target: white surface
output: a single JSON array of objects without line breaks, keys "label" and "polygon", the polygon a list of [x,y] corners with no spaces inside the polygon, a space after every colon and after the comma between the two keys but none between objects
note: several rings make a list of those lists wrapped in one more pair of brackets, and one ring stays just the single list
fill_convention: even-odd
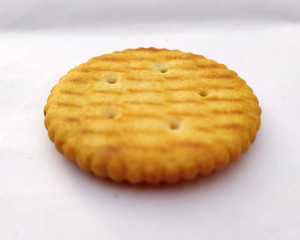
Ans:
[{"label": "white surface", "polygon": [[300,21],[299,7],[299,0],[196,0],[152,0],[150,1],[142,0],[43,0],[0,0],[0,28],[11,29],[33,29],[46,27],[55,29],[68,27],[69,28],[105,26],[109,27],[116,26],[121,26],[126,28],[130,25],[139,23],[138,24],[144,27],[150,25],[158,26],[171,25],[177,26],[185,23],[189,26],[194,22],[202,24],[221,21],[224,25],[224,22],[249,21],[253,22],[278,21]]},{"label": "white surface", "polygon": [[[296,240],[300,238],[300,168],[299,121],[300,117],[299,104],[299,94],[300,26],[295,24],[285,24],[274,27],[270,26],[234,27],[223,29],[194,29],[179,33],[131,32],[130,35],[124,32],[69,32],[35,31],[24,33],[1,32],[0,37],[0,185],[0,239],[135,239],[231,239],[283,239]],[[139,46],[149,46],[164,47],[197,53],[226,64],[230,68],[236,70],[254,90],[259,99],[263,111],[261,128],[256,141],[237,163],[232,164],[224,170],[209,177],[171,187],[136,187],[120,185],[97,179],[83,172],[75,165],[68,162],[54,147],[48,138],[43,122],[43,108],[50,90],[68,70],[93,56],[114,51]]]},{"label": "white surface", "polygon": [[[61,240],[97,239],[114,240],[200,239],[245,240],[283,239],[300,240],[300,124],[300,82],[300,44],[299,4],[297,0],[281,1],[262,0],[246,1],[150,1],[146,2],[138,1],[44,1],[26,0],[22,1],[4,0],[0,2],[0,239]],[[98,179],[81,171],[76,165],[70,163],[55,149],[53,144],[48,138],[43,122],[43,108],[51,89],[68,70],[94,56],[133,47],[163,47],[196,53],[225,64],[237,72],[253,89],[259,99],[262,110],[262,124],[256,140],[247,153],[242,155],[240,160],[222,171],[205,178],[200,178],[192,182],[171,186],[156,187],[120,185]]]}]

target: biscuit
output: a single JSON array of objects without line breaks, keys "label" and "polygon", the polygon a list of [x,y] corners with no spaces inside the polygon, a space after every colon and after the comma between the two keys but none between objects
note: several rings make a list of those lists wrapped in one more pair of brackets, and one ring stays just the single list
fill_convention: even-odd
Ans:
[{"label": "biscuit", "polygon": [[222,169],[230,162],[237,160],[241,153],[245,152],[253,141],[260,126],[261,109],[251,88],[235,72],[230,70],[224,65],[195,54],[173,50],[150,48],[140,48],[126,50],[93,58],[69,71],[52,90],[44,109],[45,123],[49,137],[55,144],[56,148],[72,162],[76,162],[80,168],[102,178],[109,178],[116,182],[127,181],[131,183],[139,183],[144,182],[153,184],[162,182],[171,183],[192,179],[199,175],[206,175],[215,170]]}]

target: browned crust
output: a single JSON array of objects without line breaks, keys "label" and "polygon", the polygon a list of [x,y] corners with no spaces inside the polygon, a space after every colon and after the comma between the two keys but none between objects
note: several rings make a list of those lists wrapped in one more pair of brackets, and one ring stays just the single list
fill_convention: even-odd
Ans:
[{"label": "browned crust", "polygon": [[227,69],[225,65],[207,59],[202,56],[173,50],[150,48],[140,48],[126,50],[93,58],[87,62],[69,71],[52,90],[44,109],[45,123],[50,139],[54,142],[57,149],[64,154],[70,161],[75,162],[84,170],[103,178],[109,178],[117,182],[126,181],[133,183],[144,182],[154,184],[162,182],[172,183],[195,178],[198,175],[206,175],[215,170],[223,168],[230,162],[236,160],[242,152],[246,151],[254,140],[260,125],[261,110],[251,88],[233,71]]}]

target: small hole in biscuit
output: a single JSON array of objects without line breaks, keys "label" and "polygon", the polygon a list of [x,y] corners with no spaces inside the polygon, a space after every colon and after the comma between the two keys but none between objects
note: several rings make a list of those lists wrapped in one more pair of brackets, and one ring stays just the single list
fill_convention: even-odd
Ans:
[{"label": "small hole in biscuit", "polygon": [[117,83],[118,79],[117,80],[117,76],[113,75],[107,75],[103,77],[105,78],[104,79],[107,83],[112,84],[113,84]]},{"label": "small hole in biscuit", "polygon": [[202,89],[198,91],[198,94],[202,97],[206,97],[208,94],[209,93],[205,90]]},{"label": "small hole in biscuit", "polygon": [[156,64],[154,68],[156,68],[154,69],[162,73],[165,73],[169,71],[169,69],[167,65],[163,63],[160,63]]},{"label": "small hole in biscuit", "polygon": [[180,125],[178,121],[176,120],[171,120],[170,123],[170,129],[175,130],[180,128]]},{"label": "small hole in biscuit", "polygon": [[117,113],[115,109],[109,108],[107,110],[106,108],[105,114],[108,118],[112,119],[116,117],[117,115]]},{"label": "small hole in biscuit", "polygon": [[165,73],[169,70],[168,69],[164,67],[165,68],[161,68],[160,71],[161,73]]}]

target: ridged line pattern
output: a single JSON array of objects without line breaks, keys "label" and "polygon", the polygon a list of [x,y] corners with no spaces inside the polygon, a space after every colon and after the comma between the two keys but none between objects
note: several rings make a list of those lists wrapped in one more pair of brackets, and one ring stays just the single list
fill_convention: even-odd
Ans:
[{"label": "ridged line pattern", "polygon": [[260,125],[261,110],[257,99],[250,88],[235,72],[228,70],[226,66],[200,56],[175,50],[148,48],[141,48],[122,51],[93,58],[87,62],[69,71],[52,90],[44,110],[46,127],[50,138],[60,152],[64,153],[69,160],[75,162],[84,170],[103,178],[109,178],[117,182],[126,181],[133,183],[144,182],[154,184],[162,182],[173,183],[183,179],[192,179],[198,175],[206,175],[217,169],[224,168],[228,163],[237,159],[241,153],[246,151],[255,138]]}]

